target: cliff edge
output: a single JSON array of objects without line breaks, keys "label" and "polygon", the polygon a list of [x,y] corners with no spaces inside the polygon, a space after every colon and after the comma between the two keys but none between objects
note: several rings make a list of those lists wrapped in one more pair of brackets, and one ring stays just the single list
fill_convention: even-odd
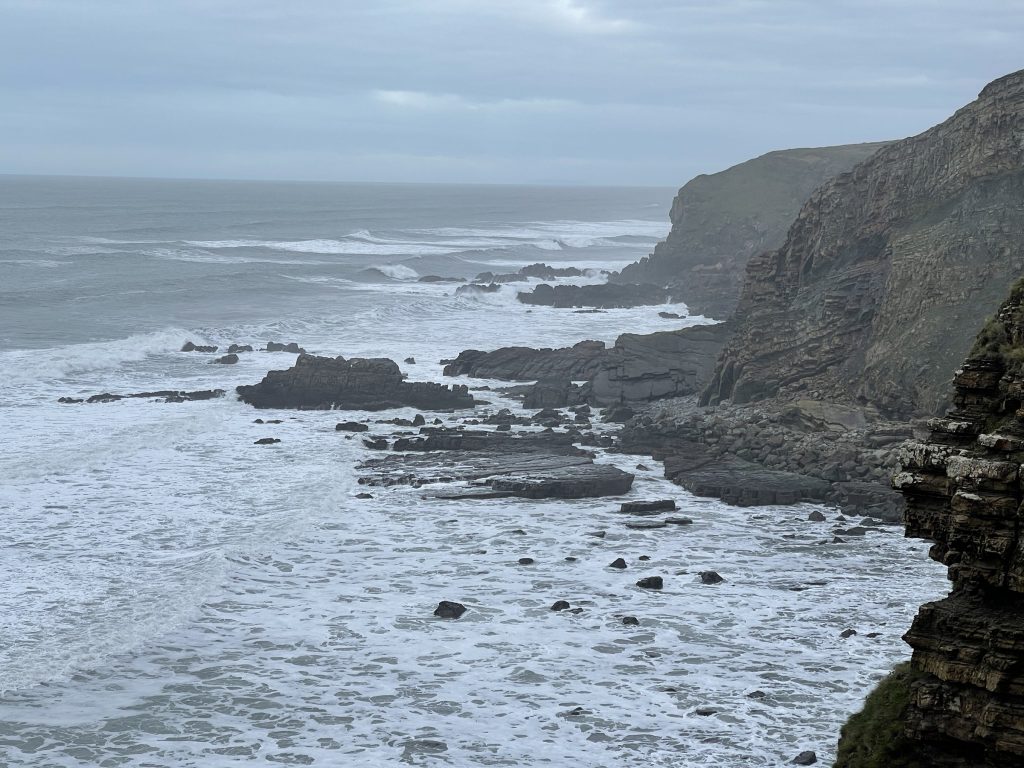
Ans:
[{"label": "cliff edge", "polygon": [[949,374],[968,351],[977,328],[1004,296],[1005,287],[1024,271],[1024,70],[989,83],[975,100],[942,123],[917,136],[886,145],[850,171],[839,175],[812,195],[797,215],[781,248],[751,258],[736,316],[737,333],[726,347],[703,401],[744,403],[776,396],[873,405],[892,415],[939,412],[948,401]]},{"label": "cliff edge", "polygon": [[658,244],[651,255],[627,267],[614,279],[618,282],[672,284],[693,313],[725,320],[733,311],[738,301],[746,263],[755,254],[782,246],[788,228],[811,193],[829,179],[849,169],[878,150],[885,143],[866,143],[853,145],[773,151],[716,173],[699,175],[683,186],[675,197],[670,212],[672,228],[666,239]]}]

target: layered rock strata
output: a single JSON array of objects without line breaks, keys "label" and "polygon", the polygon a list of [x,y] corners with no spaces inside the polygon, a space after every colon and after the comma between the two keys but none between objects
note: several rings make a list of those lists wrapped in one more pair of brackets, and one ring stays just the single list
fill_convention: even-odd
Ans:
[{"label": "layered rock strata", "polygon": [[[709,380],[718,355],[730,332],[728,322],[649,334],[622,334],[612,347],[607,349],[602,341],[585,341],[568,348],[538,349],[511,347],[491,351],[467,350],[445,366],[444,374],[451,376],[463,375],[512,381],[537,380],[537,384],[524,396],[527,407],[560,407],[585,403],[602,406],[645,402],[699,393]],[[575,386],[574,381],[586,381],[582,386]]]},{"label": "layered rock strata", "polygon": [[625,282],[671,284],[677,290],[679,300],[686,302],[692,313],[723,319],[732,314],[739,297],[746,264],[753,255],[782,246],[790,224],[813,191],[828,180],[870,156],[885,144],[877,143],[807,149],[794,149],[772,152],[714,174],[697,176],[680,189],[671,207],[672,228],[667,238],[658,244],[651,255],[625,268],[614,280]]},{"label": "layered rock strata", "polygon": [[1024,540],[1022,536],[1024,484],[1024,285],[1018,283],[994,319],[985,326],[970,356],[954,376],[953,408],[945,417],[932,419],[927,441],[907,443],[900,451],[900,470],[892,480],[906,500],[906,535],[934,541],[929,556],[948,566],[953,592],[945,599],[923,605],[904,639],[913,648],[912,669],[919,675],[910,686],[903,731],[905,763],[942,766],[1018,766],[1024,764]]},{"label": "layered rock strata", "polygon": [[402,407],[412,407],[427,410],[442,410],[474,407],[474,400],[464,385],[445,386],[440,384],[423,382],[407,383],[397,364],[389,359],[333,358],[300,354],[292,368],[282,371],[270,371],[259,384],[236,387],[241,400],[258,408],[288,408],[314,410],[347,409],[378,410]]},{"label": "layered rock strata", "polygon": [[518,436],[486,431],[439,429],[424,427],[418,437],[402,439],[395,443],[394,450],[402,452],[362,463],[358,468],[362,473],[360,484],[374,486],[408,485],[419,487],[440,483],[463,482],[465,487],[455,490],[449,489],[434,495],[451,499],[483,499],[513,497],[534,499],[555,498],[580,498],[623,495],[630,490],[635,476],[610,465],[594,463],[593,455],[572,446],[573,437],[564,433],[540,433]]},{"label": "layered rock strata", "polygon": [[917,136],[886,145],[850,171],[837,176],[814,193],[800,211],[781,248],[751,258],[736,316],[737,328],[720,361],[704,401],[742,403],[773,397],[802,397],[851,403],[870,403],[894,415],[937,412],[948,397],[950,373],[964,357],[982,320],[995,310],[1009,285],[1024,269],[1024,101],[1024,70],[991,82],[974,101],[937,126]]},{"label": "layered rock strata", "polygon": [[517,292],[517,299],[524,304],[550,306],[558,308],[574,308],[578,307],[601,308],[623,308],[664,304],[673,301],[678,291],[653,284],[609,283],[586,285],[551,285],[542,283],[528,292]]}]

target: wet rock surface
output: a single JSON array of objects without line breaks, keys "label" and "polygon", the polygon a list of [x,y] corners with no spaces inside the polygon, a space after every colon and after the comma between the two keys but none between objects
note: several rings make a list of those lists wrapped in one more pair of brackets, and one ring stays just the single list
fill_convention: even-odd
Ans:
[{"label": "wet rock surface", "polygon": [[542,283],[529,292],[519,292],[516,297],[521,303],[562,308],[574,308],[579,307],[605,309],[610,308],[623,308],[664,304],[672,301],[675,294],[672,290],[653,284],[623,284],[609,283],[590,285],[551,285]]},{"label": "wet rock surface", "polygon": [[347,409],[380,410],[402,407],[414,407],[429,410],[440,410],[473,407],[474,401],[466,386],[456,385],[450,387],[428,382],[406,383],[397,364],[388,359],[332,358],[300,354],[293,367],[283,371],[270,371],[259,384],[238,387],[237,391],[242,401],[259,408],[292,408],[314,410]]},{"label": "wet rock surface", "polygon": [[373,486],[410,485],[418,487],[438,483],[466,482],[466,488],[435,493],[433,497],[459,499],[514,497],[535,499],[552,498],[580,498],[622,495],[630,490],[634,476],[611,465],[595,463],[589,454],[572,446],[572,435],[536,433],[519,437],[502,432],[476,431],[425,427],[419,437],[396,440],[394,450],[406,452],[366,461],[359,465],[361,484]]},{"label": "wet rock surface", "polygon": [[127,399],[146,399],[168,403],[174,403],[209,400],[224,396],[225,391],[218,389],[209,390],[189,391],[167,390],[126,394],[117,394],[105,393],[93,395],[86,398],[63,397],[58,399],[58,402],[68,404],[88,403],[89,404],[114,402]]}]

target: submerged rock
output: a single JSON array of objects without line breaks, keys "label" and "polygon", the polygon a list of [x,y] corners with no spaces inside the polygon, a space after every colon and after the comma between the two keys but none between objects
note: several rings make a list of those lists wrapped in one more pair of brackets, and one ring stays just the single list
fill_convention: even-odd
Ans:
[{"label": "submerged rock", "polygon": [[233,353],[230,353],[225,355],[214,360],[213,363],[218,364],[230,365],[239,363],[239,358],[237,354]]},{"label": "submerged rock", "polygon": [[369,430],[369,426],[363,423],[351,421],[343,422],[336,424],[335,431],[361,432],[365,432]]},{"label": "submerged rock", "polygon": [[675,511],[677,508],[674,500],[656,500],[654,501],[640,501],[624,502],[620,507],[620,512],[631,514],[651,514],[663,511]]}]

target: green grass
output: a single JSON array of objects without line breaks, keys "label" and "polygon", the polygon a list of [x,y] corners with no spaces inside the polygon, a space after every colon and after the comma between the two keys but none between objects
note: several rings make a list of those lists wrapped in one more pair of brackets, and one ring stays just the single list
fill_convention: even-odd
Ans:
[{"label": "green grass", "polygon": [[910,684],[921,675],[913,670],[908,662],[897,666],[890,675],[883,679],[866,700],[863,709],[849,719],[842,729],[835,768],[928,768],[927,764],[920,762],[915,756],[915,745],[904,736],[904,725],[910,697]]}]

